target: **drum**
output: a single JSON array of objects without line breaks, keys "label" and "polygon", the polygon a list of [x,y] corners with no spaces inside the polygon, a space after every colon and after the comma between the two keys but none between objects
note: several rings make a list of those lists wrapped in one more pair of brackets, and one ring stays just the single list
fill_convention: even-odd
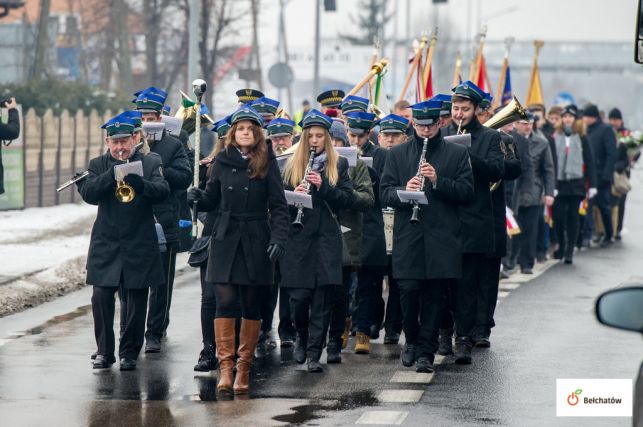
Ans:
[{"label": "drum", "polygon": [[382,210],[384,225],[385,237],[387,254],[390,255],[392,254],[393,245],[394,221],[395,209],[387,208]]}]

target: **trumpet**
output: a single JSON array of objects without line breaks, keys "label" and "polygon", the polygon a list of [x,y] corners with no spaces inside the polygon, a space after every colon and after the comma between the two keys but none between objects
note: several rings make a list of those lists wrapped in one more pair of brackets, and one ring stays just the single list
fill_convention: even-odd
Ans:
[{"label": "trumpet", "polygon": [[[312,170],[313,163],[315,155],[315,149],[311,149],[309,159],[304,175],[302,182],[306,188],[306,193],[308,193],[310,189],[310,183],[307,177]],[[303,205],[299,204],[297,206],[298,210],[297,211],[296,217],[292,224],[296,229],[300,230],[303,228],[303,224],[302,220],[304,215],[303,212]]]},{"label": "trumpet", "polygon": [[[118,200],[123,203],[128,203],[132,201],[135,196],[135,192],[133,188],[122,180],[117,182],[117,187],[115,191],[115,195]],[[123,161],[122,157],[123,151],[119,149],[119,160]]]},{"label": "trumpet", "polygon": [[[428,146],[428,138],[424,138],[422,152],[419,162],[418,169],[416,176],[421,179],[420,189],[416,191],[422,192],[423,190],[424,192],[425,178],[421,173],[421,169],[423,164],[424,164]],[[414,200],[413,202],[412,215],[410,222],[412,224],[419,224],[419,210],[420,210],[418,202]]]}]

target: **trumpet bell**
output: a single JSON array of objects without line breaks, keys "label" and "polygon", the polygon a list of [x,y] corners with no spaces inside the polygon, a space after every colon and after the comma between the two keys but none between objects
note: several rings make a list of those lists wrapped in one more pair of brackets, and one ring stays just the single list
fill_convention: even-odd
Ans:
[{"label": "trumpet bell", "polygon": [[128,203],[132,201],[135,196],[135,190],[131,186],[127,184],[122,181],[119,181],[117,187],[115,191],[116,198],[122,203]]},{"label": "trumpet bell", "polygon": [[[188,95],[181,91],[180,92],[182,99],[181,105],[174,116],[183,120],[182,129],[186,131],[190,135],[195,132],[196,124],[196,116],[198,108],[196,104],[186,108],[183,101],[193,102]],[[214,125],[214,120],[207,114],[201,114],[201,125]]]},{"label": "trumpet bell", "polygon": [[514,96],[511,102],[505,106],[505,107],[483,124],[483,126],[497,130],[508,124],[512,123],[519,120],[527,120],[526,112],[515,96]]}]

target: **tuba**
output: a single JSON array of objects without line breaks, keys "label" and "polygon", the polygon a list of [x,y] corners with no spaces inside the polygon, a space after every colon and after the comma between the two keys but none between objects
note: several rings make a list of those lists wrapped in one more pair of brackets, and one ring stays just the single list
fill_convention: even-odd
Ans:
[{"label": "tuba", "polygon": [[[192,101],[184,92],[180,91],[182,100],[181,105],[174,116],[183,120],[182,129],[185,130],[190,135],[195,132],[196,124],[197,104]],[[207,114],[201,114],[201,125],[214,125],[214,120]],[[190,106],[185,107],[186,104]]]},{"label": "tuba", "polygon": [[[515,96],[514,96],[511,102],[482,125],[486,127],[497,130],[508,124],[512,123],[519,120],[526,120],[527,117],[524,109]],[[500,180],[490,184],[490,190],[495,191],[499,186],[502,180]]]},{"label": "tuba", "polygon": [[[122,180],[117,182],[117,187],[115,191],[115,195],[118,200],[123,203],[128,203],[132,201],[135,196],[135,192],[133,188]],[[119,152],[119,160],[123,162],[122,155],[122,149]]]}]

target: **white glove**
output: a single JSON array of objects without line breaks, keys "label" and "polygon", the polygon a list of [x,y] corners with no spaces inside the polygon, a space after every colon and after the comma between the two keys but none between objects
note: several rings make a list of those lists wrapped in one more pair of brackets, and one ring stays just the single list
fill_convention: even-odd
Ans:
[{"label": "white glove", "polygon": [[554,189],[554,197],[558,197],[557,196],[559,192],[557,189]]},{"label": "white glove", "polygon": [[595,188],[589,188],[588,195],[588,196],[590,199],[597,195],[597,189]]}]

